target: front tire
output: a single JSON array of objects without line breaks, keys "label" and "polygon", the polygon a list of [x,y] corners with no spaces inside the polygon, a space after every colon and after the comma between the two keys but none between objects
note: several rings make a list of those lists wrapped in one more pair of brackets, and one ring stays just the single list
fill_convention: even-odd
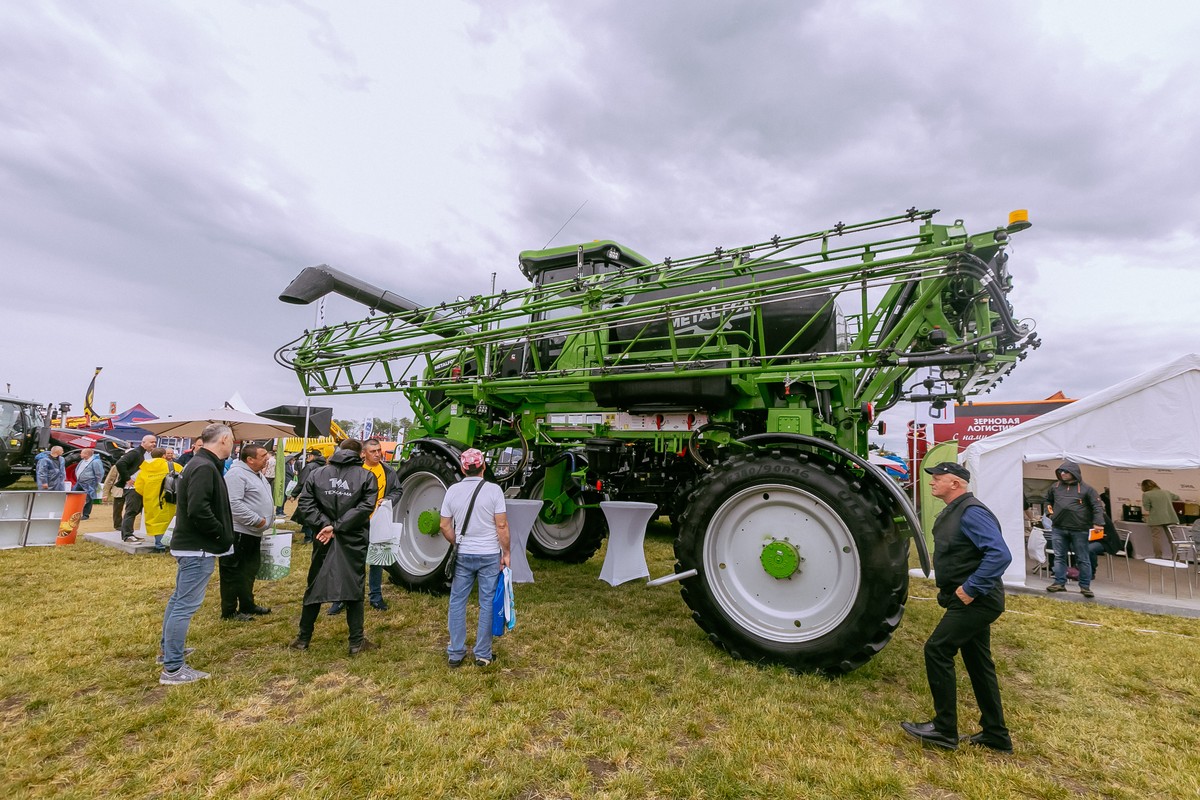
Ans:
[{"label": "front tire", "polygon": [[908,540],[898,534],[884,504],[846,470],[806,453],[772,451],[741,454],[715,466],[697,485],[681,520],[675,547],[678,572],[696,568],[698,575],[683,581],[682,594],[696,621],[713,642],[738,658],[779,663],[797,671],[847,672],[862,665],[885,646],[902,617],[908,584]]},{"label": "front tire", "polygon": [[443,457],[428,453],[418,453],[397,468],[397,476],[403,491],[394,511],[394,520],[403,524],[397,555],[397,563],[388,569],[392,582],[410,590],[443,594],[449,590],[449,584],[444,575],[444,564],[449,552],[449,544],[440,533],[440,509],[448,487],[462,479],[459,471]]}]

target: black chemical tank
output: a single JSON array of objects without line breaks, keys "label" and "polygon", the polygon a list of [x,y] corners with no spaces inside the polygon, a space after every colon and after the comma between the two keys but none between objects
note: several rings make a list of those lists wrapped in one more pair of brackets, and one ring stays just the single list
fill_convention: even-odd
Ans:
[{"label": "black chemical tank", "polygon": [[[746,302],[739,307],[718,302],[672,318],[676,346],[682,354],[703,345],[718,326],[723,326],[726,341],[750,352],[798,354],[836,350],[836,308],[828,292],[816,291],[809,295],[773,301],[769,294],[760,302],[765,348],[755,345],[751,310]],[[729,408],[740,396],[727,377],[651,377],[655,368],[648,367],[646,380],[592,382],[590,387],[600,405],[621,408]],[[540,286],[581,277],[618,273],[630,267],[646,266],[650,263],[638,254],[610,240],[581,246],[575,246],[521,253],[522,272]],[[667,321],[612,326],[609,336],[610,350],[627,351],[627,360],[663,361],[651,353],[669,349]],[[665,303],[676,297],[809,272],[799,266],[772,270],[768,274],[752,273],[629,294],[623,301],[630,303]],[[563,339],[549,339],[539,343],[541,363],[551,363],[561,350]],[[728,261],[686,269],[693,275],[727,269]],[[793,339],[806,325],[803,335]]]}]

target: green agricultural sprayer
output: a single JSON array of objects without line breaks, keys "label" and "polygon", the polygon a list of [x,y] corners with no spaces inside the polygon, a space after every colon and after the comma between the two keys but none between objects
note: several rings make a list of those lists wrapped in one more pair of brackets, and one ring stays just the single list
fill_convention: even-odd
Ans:
[{"label": "green agricultural sprayer", "polygon": [[[962,222],[934,224],[934,212],[911,209],[903,215],[656,263],[611,240],[520,253],[520,265],[531,286],[424,307],[324,266],[304,269],[280,298],[302,304],[334,291],[371,307],[368,319],[308,331],[276,354],[312,395],[402,391],[415,412],[397,467],[405,490],[395,514],[404,524],[398,571],[408,588],[441,591],[447,543],[437,534],[437,511],[447,486],[460,478],[456,456],[469,446],[489,453],[492,477],[512,495],[544,501],[528,547],[538,557],[578,563],[594,555],[607,531],[601,500],[652,501],[671,519],[682,597],[712,641],[740,658],[779,662],[798,670],[849,671],[884,647],[900,621],[907,598],[910,539],[927,574],[929,558],[913,511],[896,483],[867,461],[868,435],[877,414],[902,399],[945,403],[990,389],[1038,342],[1012,315],[1006,249],[1010,235],[1029,226],[1021,211],[1007,225],[969,236]],[[933,380],[906,385],[921,368],[931,368]]]}]

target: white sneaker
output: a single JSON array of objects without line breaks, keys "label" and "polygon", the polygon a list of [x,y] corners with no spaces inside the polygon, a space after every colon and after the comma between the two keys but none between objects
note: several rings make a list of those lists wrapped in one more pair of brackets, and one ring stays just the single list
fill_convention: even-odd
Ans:
[{"label": "white sneaker", "polygon": [[178,685],[190,683],[209,678],[211,674],[196,670],[185,664],[177,670],[173,672],[164,670],[160,675],[159,684],[170,685]]},{"label": "white sneaker", "polygon": [[[183,655],[185,659],[196,651],[194,647],[186,647],[183,652]],[[155,663],[159,665],[164,664],[164,656],[161,652],[156,658]]]}]

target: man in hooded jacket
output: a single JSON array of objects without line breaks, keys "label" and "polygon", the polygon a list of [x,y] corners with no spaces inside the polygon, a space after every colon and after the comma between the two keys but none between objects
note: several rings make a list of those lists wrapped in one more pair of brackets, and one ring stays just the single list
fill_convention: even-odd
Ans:
[{"label": "man in hooded jacket", "polygon": [[362,468],[361,443],[355,440],[344,440],[326,465],[312,471],[303,484],[299,498],[299,509],[307,525],[316,530],[313,551],[298,636],[290,645],[293,649],[307,650],[322,603],[340,601],[345,604],[349,635],[349,652],[351,656],[376,647],[364,637],[363,581],[369,540],[369,522],[379,492],[374,474]]},{"label": "man in hooded jacket", "polygon": [[1088,598],[1095,597],[1090,587],[1093,571],[1088,547],[1090,530],[1094,527],[1102,530],[1104,526],[1104,507],[1097,491],[1082,481],[1080,466],[1071,460],[1064,460],[1056,470],[1057,481],[1050,486],[1045,499],[1048,514],[1052,521],[1051,539],[1054,553],[1054,582],[1046,588],[1050,592],[1060,592],[1066,589],[1067,558],[1068,546],[1075,552],[1075,563],[1079,571],[1080,594]]}]

